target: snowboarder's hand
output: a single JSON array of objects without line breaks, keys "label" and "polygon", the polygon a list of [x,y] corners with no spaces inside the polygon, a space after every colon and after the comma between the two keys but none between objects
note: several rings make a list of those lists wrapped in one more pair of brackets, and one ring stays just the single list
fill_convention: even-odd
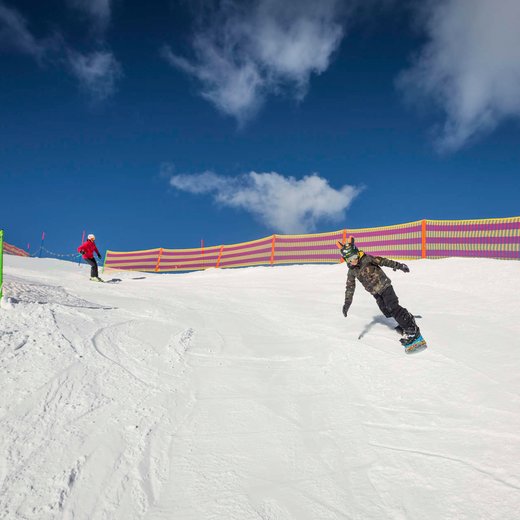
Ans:
[{"label": "snowboarder's hand", "polygon": [[346,303],[343,305],[342,312],[345,318],[346,316],[347,318],[348,311],[350,306],[351,305]]},{"label": "snowboarder's hand", "polygon": [[395,267],[393,269],[394,271],[399,270],[403,271],[403,272],[407,273],[410,271],[407,265],[405,264],[397,263]]},{"label": "snowboarder's hand", "polygon": [[98,254],[98,258],[101,260],[102,257],[101,254]]}]

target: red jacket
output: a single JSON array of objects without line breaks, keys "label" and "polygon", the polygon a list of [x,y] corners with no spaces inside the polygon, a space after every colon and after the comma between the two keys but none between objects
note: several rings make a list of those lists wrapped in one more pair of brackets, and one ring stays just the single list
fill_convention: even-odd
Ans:
[{"label": "red jacket", "polygon": [[82,245],[78,247],[78,253],[79,251],[82,255],[84,259],[90,259],[94,258],[94,252],[95,254],[96,252],[99,257],[101,256],[94,241],[87,240],[87,241],[82,244]]}]

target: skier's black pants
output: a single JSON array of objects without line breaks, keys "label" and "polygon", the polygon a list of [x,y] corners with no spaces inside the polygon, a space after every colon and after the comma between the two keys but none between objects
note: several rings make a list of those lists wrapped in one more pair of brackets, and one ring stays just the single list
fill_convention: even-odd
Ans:
[{"label": "skier's black pants", "polygon": [[85,258],[85,260],[90,266],[91,264],[91,277],[98,277],[98,266],[96,261],[95,258]]},{"label": "skier's black pants", "polygon": [[399,300],[392,286],[388,286],[381,294],[376,294],[375,297],[377,304],[382,312],[387,318],[392,317],[396,320],[399,326],[407,333],[413,333],[416,331],[417,327],[414,317],[408,310],[399,305]]}]

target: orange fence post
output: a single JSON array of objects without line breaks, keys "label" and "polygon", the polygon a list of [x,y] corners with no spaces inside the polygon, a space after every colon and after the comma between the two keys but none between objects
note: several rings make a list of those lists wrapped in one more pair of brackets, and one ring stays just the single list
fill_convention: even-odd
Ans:
[{"label": "orange fence post", "polygon": [[158,254],[158,259],[157,263],[155,267],[155,272],[158,272],[160,265],[160,263],[163,251],[163,248],[160,248],[159,255]]},{"label": "orange fence post", "polygon": [[216,265],[216,268],[218,268],[220,264],[221,259],[224,247],[223,244],[220,249],[219,254]]},{"label": "orange fence post", "polygon": [[[345,229],[343,229],[343,244],[346,244],[347,240],[347,230]],[[340,258],[339,262],[341,263],[345,261],[343,257],[340,257]]]},{"label": "orange fence post", "polygon": [[275,239],[276,235],[273,235],[272,238],[272,245],[271,252],[270,265],[273,265],[274,261],[275,247]]},{"label": "orange fence post", "polygon": [[[337,249],[341,249],[343,245],[346,242],[342,242],[338,241],[337,240],[336,245],[339,248]],[[339,263],[341,263],[345,262],[345,258],[344,260],[343,256],[340,256]],[[346,230],[344,230],[344,238],[346,234]],[[345,241],[345,238],[344,239]]]},{"label": "orange fence post", "polygon": [[421,258],[425,259],[426,257],[426,221],[424,218],[422,221],[421,236],[422,240],[421,257]]}]

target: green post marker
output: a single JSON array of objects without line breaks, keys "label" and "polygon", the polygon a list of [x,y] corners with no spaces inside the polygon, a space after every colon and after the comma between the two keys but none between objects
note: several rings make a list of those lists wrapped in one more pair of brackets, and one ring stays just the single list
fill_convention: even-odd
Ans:
[{"label": "green post marker", "polygon": [[3,275],[3,230],[0,230],[0,300],[2,299]]}]

